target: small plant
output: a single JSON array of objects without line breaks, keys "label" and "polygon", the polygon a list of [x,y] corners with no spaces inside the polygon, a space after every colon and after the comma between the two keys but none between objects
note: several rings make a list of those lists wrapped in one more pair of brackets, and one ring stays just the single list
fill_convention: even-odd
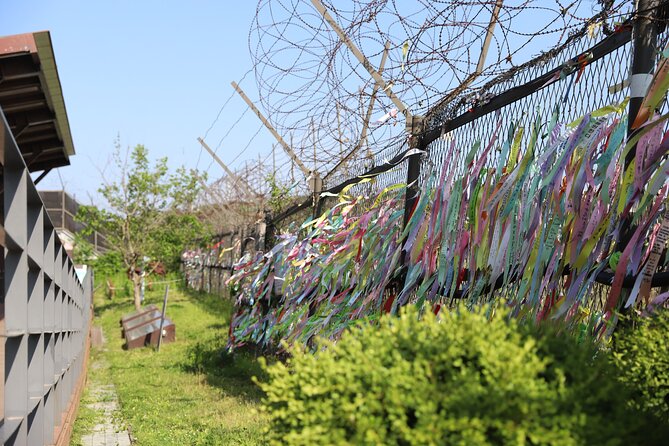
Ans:
[{"label": "small plant", "polygon": [[268,367],[269,381],[261,386],[267,395],[263,403],[271,421],[267,433],[271,444],[313,445],[322,444],[482,445],[511,444],[581,445],[612,444],[654,444],[665,425],[655,424],[625,403],[630,391],[617,381],[611,363],[591,345],[560,336],[551,327],[541,330],[529,329],[500,313],[490,320],[484,313],[455,312],[438,319],[430,313],[420,318],[415,310],[407,310],[399,317],[383,317],[378,325],[364,324],[345,333],[337,343],[321,341],[319,350],[314,354],[295,348],[286,364],[277,363]]},{"label": "small plant", "polygon": [[204,339],[196,342],[188,349],[184,363],[185,370],[197,373],[203,373],[209,370],[215,370],[222,367],[227,356],[224,339],[219,336],[209,336]]},{"label": "small plant", "polygon": [[275,215],[281,212],[289,201],[287,199],[287,195],[290,191],[290,187],[286,185],[281,185],[274,173],[265,178],[269,186],[270,193],[270,197],[267,204],[272,213]]}]

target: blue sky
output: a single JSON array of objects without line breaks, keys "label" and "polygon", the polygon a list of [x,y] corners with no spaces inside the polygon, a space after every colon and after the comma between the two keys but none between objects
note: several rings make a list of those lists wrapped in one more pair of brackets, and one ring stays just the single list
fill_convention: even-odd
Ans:
[{"label": "blue sky", "polygon": [[[114,149],[114,141],[118,134],[123,147],[145,144],[153,158],[167,156],[172,166],[208,168],[210,178],[221,177],[222,171],[200,147],[196,139],[205,133],[232,92],[229,81],[239,81],[251,67],[247,44],[250,25],[255,13],[256,1],[202,1],[192,2],[157,0],[86,1],[0,0],[0,36],[44,30],[50,30],[76,151],[70,166],[60,169],[60,176],[67,190],[80,201],[87,203],[101,183],[100,170],[104,169]],[[243,155],[233,163],[234,158],[258,130],[261,122],[248,111],[224,141],[218,152],[222,159],[238,167],[246,159],[257,159],[259,153],[268,156],[274,139],[264,128]],[[207,138],[214,147],[247,107],[236,94],[229,102]],[[61,189],[61,181],[57,172],[53,170],[40,184],[40,189]],[[252,72],[240,85],[253,100],[258,99]]]},{"label": "blue sky", "polygon": [[[260,101],[248,47],[249,33],[256,11],[257,1],[96,0],[0,0],[0,35],[50,30],[77,154],[71,158],[71,166],[50,173],[38,187],[45,189],[66,189],[81,202],[88,203],[103,180],[100,173],[109,162],[118,134],[122,148],[144,143],[153,158],[167,156],[173,169],[181,165],[206,171],[211,181],[223,176],[223,171],[200,146],[195,138],[206,135],[209,144],[230,167],[240,170],[246,161],[257,163],[259,158],[269,167],[272,163],[271,148],[276,141],[230,86],[231,81],[238,81],[247,94],[278,127],[289,142],[291,135],[280,127],[282,117],[265,110]],[[338,113],[326,87],[323,91],[302,90],[302,96],[295,94],[296,86],[309,86],[320,78],[291,67],[297,63],[322,68],[324,50],[331,46],[333,35],[307,1],[303,1],[294,12],[289,1],[284,12],[278,2],[264,7],[260,25],[287,19],[293,13],[298,17],[287,29],[284,22],[268,33],[250,33],[254,49],[260,37],[269,54],[258,59],[260,70],[281,93],[265,92],[267,104],[285,113],[288,129],[296,117],[325,117],[334,136],[339,126]],[[357,62],[347,65],[352,58],[344,48],[336,58],[343,79],[357,101],[360,85],[371,91],[371,79]],[[562,24],[559,12],[538,11],[533,7],[507,22],[509,29],[530,32],[556,20],[556,29]],[[393,45],[384,74],[388,80],[409,75],[401,69],[401,43],[414,37],[396,25],[392,41]],[[433,77],[426,81],[435,98],[453,87],[449,65],[435,62]],[[513,58],[519,64],[567,35],[560,31],[534,40]],[[278,148],[276,164],[285,178],[296,172],[295,179],[303,179],[297,169],[291,169],[286,155]],[[313,133],[295,130],[295,148],[315,146]],[[393,105],[382,95],[377,99],[372,121],[380,118]],[[594,10],[595,0],[583,0],[571,11],[587,18]],[[402,134],[403,126],[372,126],[370,141],[375,134]],[[374,41],[362,48],[376,65],[383,46]],[[313,39],[318,42],[316,51],[310,54],[292,44]],[[529,38],[510,35],[511,47],[523,44]],[[303,19],[320,31],[314,37],[301,25]],[[302,160],[310,167],[328,159],[315,159],[310,155]],[[411,100],[412,77],[407,83],[409,91],[400,95],[407,101]],[[554,0],[542,0],[538,5],[557,7]],[[279,65],[279,69],[263,71],[267,63]],[[314,139],[323,145],[327,137],[317,133]],[[274,31],[283,36],[284,42],[271,38]],[[435,36],[422,35],[429,47]],[[413,75],[423,76],[426,67],[419,67]],[[489,19],[484,12],[479,19],[485,25]],[[382,16],[379,23],[392,29]],[[353,146],[357,133],[347,139]],[[440,34],[443,30],[438,27],[430,32]],[[105,178],[114,179],[108,169]]]}]

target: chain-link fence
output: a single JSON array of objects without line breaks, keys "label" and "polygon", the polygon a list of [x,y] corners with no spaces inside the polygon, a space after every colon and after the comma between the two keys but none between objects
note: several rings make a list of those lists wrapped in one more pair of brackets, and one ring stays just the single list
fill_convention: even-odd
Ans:
[{"label": "chain-link fence", "polygon": [[260,251],[264,247],[265,231],[265,223],[259,223],[252,227],[243,227],[218,235],[204,247],[193,248],[185,251],[182,255],[182,268],[187,286],[195,290],[226,296],[228,288],[226,283],[237,262]]},{"label": "chain-link fence", "polygon": [[[466,90],[446,104],[431,111],[426,119],[426,131],[419,140],[419,146],[425,153],[421,158],[420,174],[418,178],[418,190],[425,187],[427,178],[447,163],[454,169],[465,170],[464,155],[477,141],[481,143],[480,153],[496,131],[500,134],[508,132],[511,125],[528,129],[538,114],[548,119],[558,106],[560,119],[567,122],[601,107],[622,101],[628,93],[628,76],[631,57],[631,25],[623,24],[608,34],[592,37],[583,30],[575,34],[562,46],[543,54],[535,59],[501,74],[484,86],[475,90]],[[347,191],[350,196],[372,197],[391,185],[405,183],[410,179],[405,155],[409,148],[405,138],[375,152],[370,149],[363,161],[327,176],[324,183],[326,197],[321,199],[319,211],[323,211],[336,202],[328,195],[338,193],[348,185],[358,183]],[[281,230],[303,222],[315,213],[310,199],[281,213],[273,221],[274,226]],[[521,143],[526,143],[531,132],[525,131]],[[491,157],[486,167],[492,167],[496,158]],[[661,35],[659,46],[666,40],[666,33]],[[372,176],[372,182],[359,182]]]},{"label": "chain-link fence", "polygon": [[[413,136],[411,148],[408,138],[397,139],[391,144],[376,151],[368,149],[358,164],[348,165],[346,169],[329,174],[324,178],[323,192],[316,204],[312,197],[286,210],[268,222],[269,234],[279,234],[285,231],[296,232],[304,222],[330,209],[339,201],[336,195],[343,192],[351,199],[358,199],[357,212],[363,213],[370,202],[382,191],[392,185],[408,184],[404,199],[405,218],[409,216],[416,202],[415,194],[430,196],[431,177],[445,171],[452,184],[443,185],[447,188],[472,169],[472,160],[482,160],[481,169],[500,169],[505,164],[501,150],[502,143],[512,137],[514,145],[527,148],[534,123],[540,123],[536,153],[541,154],[550,139],[545,137],[550,120],[566,124],[606,106],[622,104],[629,95],[634,47],[632,20],[611,29],[603,27],[597,36],[587,32],[585,27],[572,35],[563,46],[555,48],[524,64],[502,73],[482,87],[466,89],[433,108],[423,120],[423,132]],[[669,35],[661,23],[658,39],[651,51],[659,58]],[[591,291],[594,298],[590,301],[602,303],[606,292],[596,284]],[[257,249],[270,250],[273,237],[266,237]],[[498,292],[503,294],[516,292],[512,286]],[[204,274],[199,280],[208,282]]]}]

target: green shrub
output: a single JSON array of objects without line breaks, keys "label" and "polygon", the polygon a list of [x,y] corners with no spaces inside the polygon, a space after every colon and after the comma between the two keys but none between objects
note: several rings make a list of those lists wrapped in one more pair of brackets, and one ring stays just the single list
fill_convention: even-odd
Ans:
[{"label": "green shrub", "polygon": [[106,276],[110,276],[125,272],[126,268],[124,268],[123,261],[120,253],[114,250],[110,250],[96,258],[93,262],[93,266],[98,274]]},{"label": "green shrub", "polygon": [[225,361],[228,357],[225,347],[225,340],[219,335],[209,336],[205,336],[190,346],[186,354],[186,357],[183,365],[185,370],[197,373],[203,373],[210,370],[216,370],[223,367]]},{"label": "green shrub", "polygon": [[616,332],[614,339],[614,359],[620,371],[620,380],[634,387],[635,391],[632,403],[635,407],[647,410],[660,416],[669,423],[669,343],[667,339],[669,332],[669,310],[660,310],[648,317],[642,318]]},{"label": "green shrub", "polygon": [[596,350],[589,344],[580,344],[559,335],[551,327],[541,330],[520,327],[516,321],[499,315],[489,322],[484,314],[466,312],[447,314],[439,320],[429,313],[419,320],[415,311],[407,311],[399,317],[382,319],[378,325],[364,324],[348,332],[336,343],[322,342],[316,354],[292,348],[293,356],[285,364],[277,363],[268,367],[269,381],[262,385],[266,395],[264,405],[270,419],[268,437],[271,444],[314,445],[318,444],[445,445],[529,444],[533,445],[652,444],[661,428],[625,404],[629,392],[615,380],[608,358],[595,355]]}]

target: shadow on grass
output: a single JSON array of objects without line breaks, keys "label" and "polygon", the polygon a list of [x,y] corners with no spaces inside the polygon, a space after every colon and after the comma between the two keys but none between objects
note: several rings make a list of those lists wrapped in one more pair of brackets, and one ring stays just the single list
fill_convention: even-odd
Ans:
[{"label": "shadow on grass", "polygon": [[227,395],[243,398],[252,402],[258,402],[264,394],[254,381],[254,377],[261,381],[265,381],[266,377],[257,354],[252,351],[240,351],[233,353],[228,353],[226,345],[227,333],[229,326],[234,303],[230,298],[218,296],[181,287],[180,291],[193,303],[209,314],[216,315],[219,321],[208,325],[205,336],[189,347],[185,359],[181,365],[183,369],[191,373],[204,375],[208,384],[218,388]]},{"label": "shadow on grass", "polygon": [[189,297],[191,302],[193,302],[205,311],[223,318],[225,324],[227,325],[233,310],[234,305],[234,301],[230,298],[226,296],[220,296],[190,289],[181,285],[179,288],[182,294]]},{"label": "shadow on grass", "polygon": [[109,311],[116,311],[124,307],[128,311],[132,311],[133,307],[131,298],[116,298],[112,300],[105,299],[102,303],[98,300],[94,306],[94,314],[96,317],[101,316],[104,312]]},{"label": "shadow on grass", "polygon": [[[185,361],[181,365],[184,370],[192,373],[204,375],[208,384],[218,388],[227,395],[243,398],[252,402],[258,402],[264,394],[254,381],[254,377],[263,382],[267,378],[258,358],[250,352],[237,352],[233,354],[227,352],[224,338],[213,336],[201,340],[194,344],[188,349]],[[218,326],[223,324],[213,324]]]}]

